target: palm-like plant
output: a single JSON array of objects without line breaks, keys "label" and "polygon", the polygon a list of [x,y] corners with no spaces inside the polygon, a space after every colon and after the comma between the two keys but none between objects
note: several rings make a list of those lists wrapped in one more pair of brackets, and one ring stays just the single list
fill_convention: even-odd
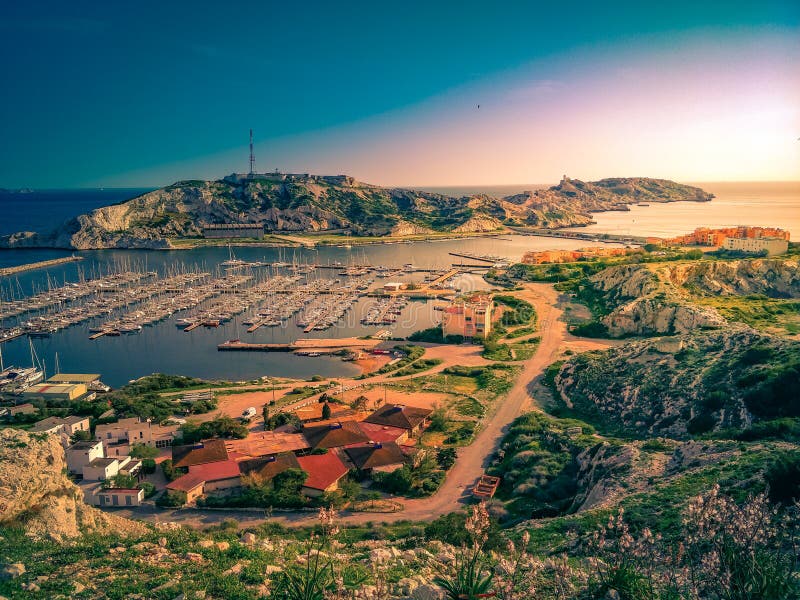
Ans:
[{"label": "palm-like plant", "polygon": [[465,523],[465,527],[471,538],[471,545],[463,545],[452,566],[442,568],[439,573],[434,579],[434,583],[442,587],[450,600],[472,600],[496,596],[491,591],[494,575],[487,555],[484,549],[487,539],[490,524],[485,502],[473,508]]},{"label": "palm-like plant", "polygon": [[330,540],[338,531],[334,523],[335,517],[335,512],[332,508],[327,510],[323,508],[318,515],[322,526],[322,535],[312,535],[306,545],[305,558],[304,564],[294,564],[282,573],[272,596],[281,600],[325,600],[335,586],[335,576],[333,562],[322,550],[328,548]]}]

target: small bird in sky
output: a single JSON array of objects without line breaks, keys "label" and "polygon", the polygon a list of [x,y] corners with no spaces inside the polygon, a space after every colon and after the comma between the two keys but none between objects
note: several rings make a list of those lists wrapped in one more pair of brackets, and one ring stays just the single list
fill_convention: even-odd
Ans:
[{"label": "small bird in sky", "polygon": [[480,104],[479,105],[478,103],[477,108],[480,109]]}]

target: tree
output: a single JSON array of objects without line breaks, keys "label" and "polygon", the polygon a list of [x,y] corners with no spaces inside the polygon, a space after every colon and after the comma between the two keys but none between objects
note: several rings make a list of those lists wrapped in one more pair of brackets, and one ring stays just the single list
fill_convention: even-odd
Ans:
[{"label": "tree", "polygon": [[199,426],[191,423],[184,424],[181,429],[184,443],[188,444],[197,442],[204,439],[215,438],[232,438],[243,439],[250,433],[245,425],[238,421],[228,416],[222,416],[213,420],[202,423]]},{"label": "tree", "polygon": [[120,488],[131,489],[136,487],[138,482],[134,476],[121,473],[103,481],[102,487],[107,488]]},{"label": "tree", "polygon": [[151,474],[155,472],[156,468],[156,463],[154,459],[150,458],[142,459],[142,464],[141,469],[144,474]]},{"label": "tree", "polygon": [[70,441],[72,444],[82,441],[88,441],[92,439],[92,436],[89,430],[78,430],[71,436]]},{"label": "tree", "polygon": [[282,412],[271,416],[269,420],[265,425],[265,429],[272,430],[285,425],[291,425],[298,429],[301,429],[301,422],[295,413],[291,413]]},{"label": "tree", "polygon": [[265,427],[265,429],[268,422],[269,422],[270,414],[269,406],[268,404],[264,404],[262,408],[262,415]]},{"label": "tree", "polygon": [[153,446],[149,446],[144,444],[139,443],[133,445],[129,453],[131,457],[141,459],[152,459],[156,458],[159,454],[159,450]]},{"label": "tree", "polygon": [[329,419],[331,416],[331,410],[330,406],[326,401],[322,408],[322,414],[321,412],[322,419]]},{"label": "tree", "polygon": [[325,392],[323,392],[320,396],[318,402],[321,403],[327,403],[329,400],[329,395]]},{"label": "tree", "polygon": [[352,406],[353,409],[359,411],[366,409],[368,403],[368,399],[365,395],[360,395],[353,401]]}]

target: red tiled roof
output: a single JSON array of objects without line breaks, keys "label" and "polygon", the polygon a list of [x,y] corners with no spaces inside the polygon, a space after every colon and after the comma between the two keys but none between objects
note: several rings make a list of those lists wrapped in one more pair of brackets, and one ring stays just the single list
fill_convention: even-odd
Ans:
[{"label": "red tiled roof", "polygon": [[169,490],[174,490],[186,492],[190,492],[199,486],[204,485],[205,481],[203,478],[198,475],[192,474],[186,474],[167,484],[166,487]]},{"label": "red tiled roof", "polygon": [[280,473],[290,469],[299,469],[301,468],[295,455],[290,452],[274,456],[251,459],[246,460],[239,463],[242,473],[248,475],[252,475],[262,480],[270,480]]},{"label": "red tiled roof", "polygon": [[393,442],[403,435],[406,434],[407,430],[402,428],[366,422],[360,422],[359,427],[363,433],[368,437],[370,441],[377,442]]},{"label": "red tiled roof", "polygon": [[304,436],[298,433],[286,433],[271,431],[264,431],[260,432],[251,432],[245,439],[226,440],[225,445],[229,453],[233,452],[250,457],[258,457],[278,454],[284,452],[293,452],[306,449],[310,447]]},{"label": "red tiled roof", "polygon": [[195,465],[228,460],[228,456],[225,441],[220,439],[211,439],[197,444],[176,446],[172,446],[172,458],[175,467],[188,467]]},{"label": "red tiled roof", "polygon": [[405,456],[398,445],[392,442],[381,444],[371,444],[346,448],[345,451],[349,458],[359,470],[395,465],[405,463]]},{"label": "red tiled roof", "polygon": [[370,423],[398,427],[411,430],[415,428],[427,418],[433,411],[429,409],[415,407],[396,404],[384,404],[364,420]]},{"label": "red tiled roof", "polygon": [[323,491],[338,481],[348,472],[348,468],[344,464],[334,452],[330,451],[325,454],[320,454],[304,456],[297,459],[301,468],[309,475],[303,485],[309,488]]},{"label": "red tiled roof", "polygon": [[303,434],[313,448],[331,448],[340,447],[356,443],[369,441],[355,421],[345,421],[340,423],[305,428]]},{"label": "red tiled roof", "polygon": [[228,460],[189,466],[189,474],[194,474],[203,477],[205,481],[215,481],[232,478],[236,477],[240,475],[240,471],[239,462],[232,460]]},{"label": "red tiled roof", "polygon": [[239,463],[233,460],[226,460],[189,466],[189,473],[167,484],[167,489],[183,491],[188,492],[205,483],[215,481],[234,478],[240,476]]}]

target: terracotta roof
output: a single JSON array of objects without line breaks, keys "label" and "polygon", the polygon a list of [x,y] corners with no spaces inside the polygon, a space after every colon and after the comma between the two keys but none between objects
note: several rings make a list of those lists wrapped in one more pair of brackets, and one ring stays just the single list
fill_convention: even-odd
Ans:
[{"label": "terracotta roof", "polygon": [[369,444],[361,446],[355,446],[344,449],[350,459],[359,470],[368,469],[392,465],[401,464],[405,462],[405,456],[398,445],[394,441],[381,444]]},{"label": "terracotta roof", "polygon": [[271,479],[280,473],[292,468],[297,469],[301,468],[298,460],[295,455],[290,452],[274,456],[251,459],[240,462],[241,472],[246,475],[252,475],[266,481]]},{"label": "terracotta roof", "polygon": [[348,469],[334,451],[324,454],[308,455],[297,459],[301,468],[309,475],[303,485],[309,488],[323,491],[337,482],[348,472]]},{"label": "terracotta roof", "polygon": [[369,441],[368,437],[364,435],[356,422],[352,421],[345,421],[343,422],[326,425],[307,427],[304,429],[303,434],[308,441],[312,448],[332,448],[345,446],[356,443]]},{"label": "terracotta roof", "polygon": [[359,427],[371,442],[393,442],[408,432],[403,428],[366,422],[360,422]]},{"label": "terracotta roof", "polygon": [[166,487],[169,490],[174,490],[186,492],[189,492],[200,486],[205,484],[205,480],[198,475],[192,474],[186,474],[167,484]]},{"label": "terracotta roof", "polygon": [[172,457],[174,467],[188,467],[195,465],[228,460],[228,456],[225,441],[218,439],[206,440],[197,444],[174,446],[172,448]]},{"label": "terracotta roof", "polygon": [[239,463],[232,460],[225,460],[213,462],[193,465],[189,467],[189,473],[167,484],[167,489],[177,490],[187,492],[192,490],[205,483],[238,477],[240,473]]},{"label": "terracotta roof", "polygon": [[287,433],[271,431],[251,432],[246,439],[226,440],[225,445],[229,453],[234,452],[244,456],[257,457],[273,455],[285,452],[294,452],[311,448],[305,437],[298,433]]},{"label": "terracotta roof", "polygon": [[364,420],[367,422],[382,425],[397,427],[410,430],[413,429],[423,422],[433,411],[429,409],[420,408],[396,404],[384,404]]}]

